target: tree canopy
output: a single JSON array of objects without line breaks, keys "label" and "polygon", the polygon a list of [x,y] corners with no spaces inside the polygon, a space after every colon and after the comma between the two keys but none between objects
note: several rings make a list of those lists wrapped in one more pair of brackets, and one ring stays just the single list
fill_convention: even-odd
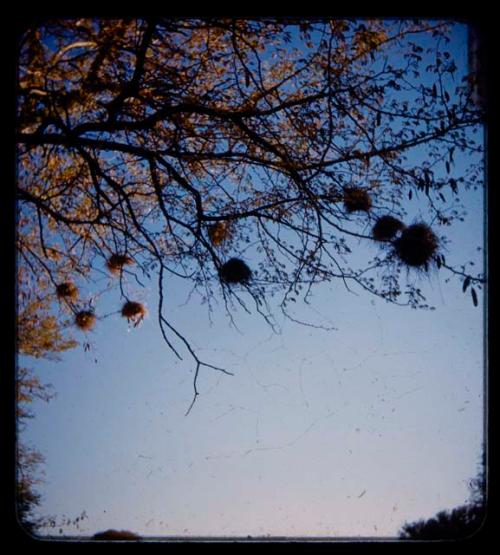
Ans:
[{"label": "tree canopy", "polygon": [[[481,145],[474,141],[471,132],[480,127],[483,114],[474,97],[474,74],[462,75],[448,47],[451,23],[442,21],[307,20],[204,18],[173,19],[159,17],[139,19],[49,19],[27,29],[19,39],[17,139],[18,147],[18,262],[40,293],[59,300],[61,319],[69,317],[83,332],[94,328],[105,314],[78,294],[82,284],[97,287],[96,277],[106,273],[122,295],[122,315],[138,326],[146,313],[146,306],[131,296],[130,283],[155,277],[159,290],[159,305],[149,310],[154,313],[166,343],[179,359],[186,351],[195,361],[194,400],[197,394],[196,381],[201,366],[231,373],[200,359],[186,335],[167,317],[168,283],[173,277],[189,281],[210,309],[220,300],[231,320],[235,307],[256,311],[273,327],[269,298],[279,295],[279,308],[292,319],[287,307],[301,297],[307,302],[315,285],[336,280],[394,303],[424,308],[428,306],[417,282],[408,279],[408,272],[425,272],[434,267],[458,279],[464,291],[469,287],[475,304],[484,277],[466,265],[452,266],[445,259],[446,232],[456,219],[463,218],[462,192],[482,185]],[[407,221],[408,205],[414,202],[425,206],[426,221]],[[370,255],[359,243],[374,247]],[[43,341],[62,341],[53,335]]]}]

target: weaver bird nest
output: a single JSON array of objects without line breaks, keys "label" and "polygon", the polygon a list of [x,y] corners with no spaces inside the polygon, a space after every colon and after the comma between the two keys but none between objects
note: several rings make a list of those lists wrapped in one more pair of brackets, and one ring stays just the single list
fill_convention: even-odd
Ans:
[{"label": "weaver bird nest", "polygon": [[84,310],[77,313],[75,317],[75,323],[78,328],[84,331],[90,331],[93,327],[96,321],[96,317],[93,311],[88,310]]},{"label": "weaver bird nest", "polygon": [[121,315],[129,320],[127,321],[132,321],[137,326],[144,318],[147,314],[147,309],[142,303],[134,301],[127,301],[123,306],[121,311]]},{"label": "weaver bird nest", "polygon": [[112,274],[117,275],[121,272],[124,266],[133,264],[133,259],[127,255],[123,254],[113,254],[107,261],[107,268]]},{"label": "weaver bird nest", "polygon": [[230,238],[231,234],[230,224],[227,222],[218,222],[208,227],[208,234],[211,241],[213,245],[218,246]]},{"label": "weaver bird nest", "polygon": [[404,229],[399,237],[393,243],[396,254],[401,261],[407,265],[413,267],[425,267],[431,261],[437,250],[439,245],[438,239],[434,233],[428,225],[424,223],[416,223]]},{"label": "weaver bird nest", "polygon": [[59,299],[77,300],[79,294],[78,289],[74,283],[69,281],[59,284],[56,288],[56,294]]},{"label": "weaver bird nest", "polygon": [[225,283],[234,284],[243,284],[248,283],[252,275],[250,268],[241,259],[233,258],[223,264],[219,272],[220,279]]},{"label": "weaver bird nest", "polygon": [[377,220],[372,229],[372,235],[376,240],[381,241],[387,241],[393,239],[399,231],[405,228],[405,224],[396,218],[389,215],[385,215],[377,219]]},{"label": "weaver bird nest", "polygon": [[348,213],[359,211],[363,211],[367,212],[371,209],[372,205],[372,200],[367,190],[362,188],[356,187],[349,187],[344,189],[343,198],[344,206]]}]

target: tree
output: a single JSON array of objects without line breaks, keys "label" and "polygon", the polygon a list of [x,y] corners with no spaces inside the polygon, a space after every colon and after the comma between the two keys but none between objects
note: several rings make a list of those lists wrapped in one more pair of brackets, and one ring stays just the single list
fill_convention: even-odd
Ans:
[{"label": "tree", "polygon": [[[19,40],[18,165],[18,250],[23,269],[41,281],[41,287],[59,299],[61,308],[86,332],[104,315],[77,296],[83,284],[96,286],[96,277],[104,272],[113,275],[123,301],[122,315],[138,325],[145,314],[145,306],[130,297],[130,280],[157,279],[159,299],[156,315],[164,340],[178,359],[185,350],[195,363],[194,404],[201,366],[229,374],[229,370],[202,361],[183,332],[165,314],[165,284],[176,277],[191,283],[211,311],[219,298],[231,320],[236,306],[250,312],[250,306],[274,327],[270,298],[279,295],[278,309],[293,320],[289,307],[300,295],[306,303],[315,284],[337,280],[397,304],[429,308],[413,274],[436,268],[460,280],[476,305],[484,276],[466,265],[448,265],[443,252],[448,226],[462,217],[461,192],[482,186],[481,145],[474,141],[472,131],[480,126],[484,114],[473,98],[474,75],[462,75],[447,46],[452,25],[444,21],[306,20],[153,17],[142,19],[78,19],[48,20],[28,28]],[[428,221],[406,222],[408,202],[426,205]],[[373,250],[359,262],[360,240]],[[455,166],[457,156],[468,165],[464,172]]]},{"label": "tree", "polygon": [[[21,366],[17,368],[16,385],[17,446],[16,455],[17,470],[16,489],[17,514],[20,521],[28,532],[33,534],[48,523],[49,519],[36,516],[36,510],[41,500],[41,495],[36,487],[43,482],[43,470],[44,458],[40,451],[22,440],[21,436],[26,427],[27,419],[34,417],[29,408],[34,400],[49,401],[54,395],[51,385],[43,383],[40,378],[32,369]],[[56,359],[59,353],[75,346],[76,342],[71,338],[66,337],[55,316],[49,314],[50,310],[48,299],[33,298],[33,293],[26,289],[27,282],[20,278],[18,291],[17,353],[36,358],[42,357]],[[26,276],[20,271],[19,278]]]},{"label": "tree", "polygon": [[41,500],[41,495],[37,490],[37,486],[41,481],[40,468],[44,461],[43,457],[39,451],[33,447],[29,447],[19,442],[17,452],[17,469],[18,473],[16,483],[16,493],[17,515],[20,522],[29,533],[34,534],[45,523],[44,519],[36,516],[36,509],[39,505]]},{"label": "tree", "polygon": [[[40,377],[33,369],[19,366],[16,377],[16,483],[16,499],[17,517],[27,532],[33,535],[47,527],[54,528],[59,525],[79,527],[79,522],[86,517],[85,511],[72,520],[66,517],[58,521],[55,517],[39,516],[37,510],[43,497],[37,487],[44,482],[43,466],[45,461],[42,453],[35,447],[26,443],[21,437],[28,420],[34,416],[28,407],[37,399],[48,403],[55,395],[52,385],[41,381]],[[18,293],[17,350],[19,354],[36,358],[58,359],[60,353],[76,346],[76,341],[67,334],[54,315],[51,315],[48,299],[33,298],[32,292],[21,289],[27,285],[21,279]]]},{"label": "tree", "polygon": [[[33,299],[23,308],[19,307],[17,331],[17,341],[19,354],[38,358],[42,357],[56,359],[59,353],[76,346],[77,342],[72,338],[64,336],[63,329],[58,321],[57,316],[50,313],[50,309],[48,299]],[[43,389],[38,382],[35,387],[40,391]]]},{"label": "tree", "polygon": [[421,540],[455,540],[464,539],[472,535],[478,531],[483,522],[484,516],[484,507],[477,505],[463,505],[450,511],[441,511],[434,517],[426,521],[422,520],[408,524],[404,526],[400,536],[402,539]]},{"label": "tree", "polygon": [[400,531],[400,538],[414,540],[455,540],[464,539],[471,536],[477,532],[483,524],[486,514],[486,491],[485,462],[483,457],[481,472],[469,485],[470,489],[470,499],[463,505],[455,508],[450,511],[443,510],[433,517],[427,520],[421,520],[405,524]]},{"label": "tree", "polygon": [[40,451],[21,440],[20,436],[26,425],[26,419],[33,417],[27,406],[36,398],[47,401],[54,395],[50,389],[50,385],[41,383],[39,378],[31,370],[19,367],[16,380],[17,390],[16,408],[17,416],[17,436],[16,465],[17,472],[16,481],[16,493],[17,515],[20,521],[28,532],[33,533],[46,523],[45,519],[36,516],[36,510],[42,498],[36,487],[43,481],[43,467],[44,459]]}]

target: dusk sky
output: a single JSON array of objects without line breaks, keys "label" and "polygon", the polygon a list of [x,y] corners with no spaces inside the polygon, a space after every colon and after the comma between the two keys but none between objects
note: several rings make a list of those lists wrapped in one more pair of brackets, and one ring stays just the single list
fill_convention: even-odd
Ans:
[{"label": "dusk sky", "polygon": [[[200,370],[198,399],[186,417],[193,395],[193,361],[178,361],[162,340],[155,312],[158,298],[155,282],[130,285],[151,313],[136,329],[116,314],[102,319],[91,333],[73,332],[79,340],[92,343],[88,352],[81,346],[62,354],[60,362],[19,358],[19,364],[35,368],[44,382],[52,383],[58,395],[48,403],[35,402],[35,415],[22,435],[45,456],[45,479],[40,514],[74,518],[84,511],[88,514],[78,530],[68,525],[60,536],[87,535],[110,528],[132,531],[143,536],[210,536],[395,537],[403,524],[464,503],[470,494],[468,482],[476,476],[483,442],[484,412],[484,317],[482,296],[476,308],[458,280],[443,270],[434,269],[427,274],[410,271],[403,279],[417,281],[434,310],[418,310],[392,305],[355,287],[347,291],[341,280],[314,288],[309,305],[297,301],[293,317],[327,329],[297,325],[276,313],[280,333],[275,334],[260,316],[236,311],[236,328],[229,323],[222,303],[210,318],[196,294],[190,297],[190,287],[175,278],[168,282],[165,298],[167,316],[190,340],[203,360],[233,372],[233,377],[205,367]],[[478,272],[483,264],[484,198],[481,191],[463,192],[462,200],[469,214],[446,232],[450,240],[443,251],[448,265],[473,260]],[[467,50],[466,28],[458,25],[451,49],[465,67]],[[376,255],[378,246],[351,239],[349,243],[361,261]],[[103,295],[98,314],[114,313],[120,305],[119,291]],[[424,205],[415,200],[407,203],[408,221],[428,220]],[[96,285],[103,290],[114,279],[103,274]],[[455,171],[460,174],[461,160],[457,160]]]}]

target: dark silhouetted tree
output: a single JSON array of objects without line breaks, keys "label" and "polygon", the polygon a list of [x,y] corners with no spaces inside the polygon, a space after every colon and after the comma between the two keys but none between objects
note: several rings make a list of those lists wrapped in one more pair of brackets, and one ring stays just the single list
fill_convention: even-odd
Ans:
[{"label": "dark silhouetted tree", "polygon": [[479,530],[486,516],[486,481],[485,466],[483,461],[481,470],[477,478],[470,482],[470,497],[467,503],[451,510],[442,510],[429,520],[422,519],[418,521],[405,524],[400,531],[401,539],[422,540],[460,540],[471,536]]},{"label": "dark silhouetted tree", "polygon": [[45,524],[45,520],[36,514],[36,510],[40,504],[41,496],[37,489],[37,486],[41,480],[40,468],[44,461],[41,453],[37,450],[22,443],[19,443],[17,451],[17,469],[16,492],[16,501],[17,515],[24,528],[31,534],[35,534],[39,528]]}]

